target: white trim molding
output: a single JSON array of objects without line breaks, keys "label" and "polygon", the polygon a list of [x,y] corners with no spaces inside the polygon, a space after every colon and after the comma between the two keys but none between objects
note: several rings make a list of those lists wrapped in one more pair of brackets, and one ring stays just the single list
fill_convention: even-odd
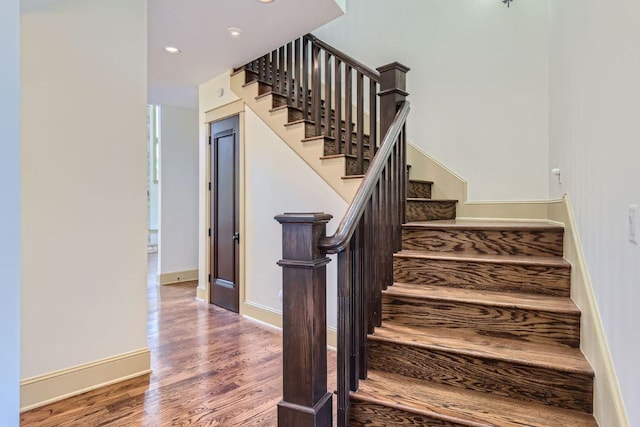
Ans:
[{"label": "white trim molding", "polygon": [[194,281],[198,281],[198,270],[190,270],[157,274],[157,284],[164,285],[175,284]]},{"label": "white trim molding", "polygon": [[22,380],[20,384],[21,413],[26,411],[90,391],[95,389],[150,373],[150,350],[146,348],[131,352],[77,366]]},{"label": "white trim molding", "polygon": [[[252,319],[264,324],[274,327],[280,330],[282,329],[282,313],[269,307],[249,301],[245,301],[241,303],[240,310],[240,314],[250,319]],[[332,327],[327,327],[327,346],[334,351],[337,347],[337,330]]]},{"label": "white trim molding", "polygon": [[594,415],[601,427],[630,427],[609,347],[605,336],[604,329],[596,301],[592,283],[590,278],[569,196],[565,195],[562,203],[550,204],[548,219],[565,225],[564,249],[564,257],[572,264],[571,279],[571,297],[581,311],[581,349],[595,372],[594,383]]}]

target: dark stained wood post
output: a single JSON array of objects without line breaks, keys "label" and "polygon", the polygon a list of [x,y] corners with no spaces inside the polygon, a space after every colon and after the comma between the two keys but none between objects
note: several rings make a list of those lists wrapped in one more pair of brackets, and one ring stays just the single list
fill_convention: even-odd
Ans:
[{"label": "dark stained wood post", "polygon": [[380,75],[380,90],[379,94],[380,100],[380,140],[382,141],[388,130],[397,112],[399,103],[405,100],[408,95],[406,91],[406,73],[411,69],[397,62],[392,63],[376,68]]},{"label": "dark stained wood post", "polygon": [[319,213],[286,213],[275,218],[283,227],[283,259],[277,263],[283,268],[283,399],[278,405],[278,427],[328,427],[332,425],[332,394],[327,392],[326,298],[326,264],[331,260],[318,247],[319,239],[325,236],[326,223],[333,217],[329,214]]}]

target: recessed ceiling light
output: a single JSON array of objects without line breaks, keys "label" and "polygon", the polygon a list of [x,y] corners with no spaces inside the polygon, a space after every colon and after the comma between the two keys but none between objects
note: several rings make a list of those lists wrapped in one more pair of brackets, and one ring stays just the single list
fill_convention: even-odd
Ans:
[{"label": "recessed ceiling light", "polygon": [[171,46],[166,46],[164,49],[165,52],[171,54],[178,54],[181,52],[178,48]]},{"label": "recessed ceiling light", "polygon": [[241,36],[242,30],[238,28],[234,27],[230,27],[229,26],[228,31],[232,38],[237,38]]},{"label": "recessed ceiling light", "polygon": [[275,0],[258,0],[259,2],[264,3],[270,3],[274,1]]}]

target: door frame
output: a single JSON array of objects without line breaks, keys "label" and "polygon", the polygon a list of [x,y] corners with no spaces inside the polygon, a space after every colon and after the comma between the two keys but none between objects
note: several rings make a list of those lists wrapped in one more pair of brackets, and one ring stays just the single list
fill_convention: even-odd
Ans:
[{"label": "door frame", "polygon": [[238,279],[239,293],[239,308],[242,315],[245,298],[245,198],[245,103],[239,100],[206,112],[204,120],[201,125],[203,137],[201,143],[204,148],[200,150],[200,160],[201,172],[200,176],[201,204],[204,204],[204,209],[200,209],[201,214],[200,265],[206,266],[205,271],[200,274],[197,298],[209,304],[211,303],[210,296],[211,284],[208,280],[212,273],[211,254],[211,238],[207,232],[211,227],[211,200],[212,192],[208,190],[212,171],[211,156],[211,123],[238,115],[239,124],[239,134],[238,138],[239,152],[239,167],[238,171],[239,179],[239,231],[240,235],[239,248],[239,275]]},{"label": "door frame", "polygon": [[[212,168],[208,186],[211,197],[211,223],[218,225],[221,218],[228,219],[230,212],[232,220],[232,227],[224,230],[212,227],[208,230],[209,244],[212,248],[210,263],[210,268],[213,273],[208,279],[210,286],[210,299],[212,303],[232,311],[239,312],[240,306],[240,268],[239,264],[240,242],[244,237],[236,238],[240,231],[240,217],[239,206],[240,202],[239,163],[240,156],[239,131],[239,115],[235,115],[228,118],[212,122],[210,126],[211,136],[209,140]],[[231,189],[232,205],[220,204],[220,193],[226,193]],[[231,271],[227,270],[229,266],[220,264],[220,257],[226,259],[230,254],[233,261]],[[220,182],[220,169],[225,171],[225,181]],[[220,139],[231,140],[232,147],[225,141],[221,146]],[[224,161],[220,159],[221,152],[226,152]],[[227,183],[226,178],[231,178]],[[231,154],[231,158],[225,157]],[[231,171],[231,176],[227,175]]]}]

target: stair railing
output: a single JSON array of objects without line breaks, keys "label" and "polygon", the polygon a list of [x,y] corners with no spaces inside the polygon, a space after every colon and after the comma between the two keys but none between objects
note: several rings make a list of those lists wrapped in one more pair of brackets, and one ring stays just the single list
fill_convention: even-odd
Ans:
[{"label": "stair railing", "polygon": [[355,157],[356,165],[355,174],[363,174],[366,169],[365,158],[373,158],[379,146],[377,123],[379,118],[378,95],[380,91],[381,77],[379,72],[371,69],[312,35],[308,34],[277,49],[245,65],[244,69],[260,81],[271,85],[272,91],[285,97],[287,106],[298,109],[304,120],[315,126],[315,136],[323,136],[333,144],[332,154],[342,154]]},{"label": "stair railing", "polygon": [[327,390],[326,309],[326,265],[329,261],[327,254],[338,253],[338,285],[337,422],[339,427],[348,427],[350,407],[349,393],[358,390],[359,380],[367,377],[367,345],[366,336],[381,324],[381,291],[393,283],[393,253],[401,249],[401,226],[404,221],[407,177],[406,154],[406,120],[410,109],[404,90],[406,67],[396,64],[381,68],[381,110],[380,127],[385,136],[354,198],[334,235],[325,236],[326,224],[332,217],[324,213],[286,213],[275,218],[283,225],[283,258],[278,264],[283,267],[283,399],[278,405],[278,427],[326,427],[332,425],[332,395]]}]

